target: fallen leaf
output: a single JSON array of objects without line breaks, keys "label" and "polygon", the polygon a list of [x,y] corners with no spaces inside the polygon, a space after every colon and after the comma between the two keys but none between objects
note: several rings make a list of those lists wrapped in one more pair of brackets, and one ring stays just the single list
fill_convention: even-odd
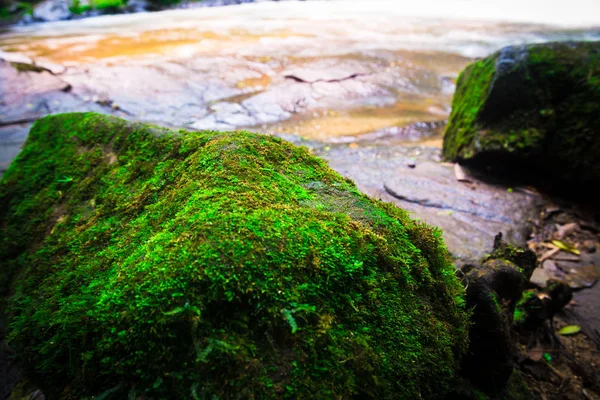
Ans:
[{"label": "fallen leaf", "polygon": [[559,330],[558,333],[561,335],[572,335],[577,333],[581,331],[581,327],[578,325],[568,325]]},{"label": "fallen leaf", "polygon": [[357,143],[353,142],[351,143],[350,143],[348,147],[352,149],[360,148],[359,147],[359,145]]},{"label": "fallen leaf", "polygon": [[555,247],[550,250],[544,253],[541,257],[539,261],[540,263],[552,257],[561,250],[559,249],[561,248]]},{"label": "fallen leaf", "polygon": [[579,226],[577,223],[573,222],[574,223],[570,223],[563,225],[557,225],[557,235],[558,239],[562,239],[572,233],[578,230],[579,230]]},{"label": "fallen leaf", "polygon": [[579,250],[577,249],[573,246],[562,241],[558,240],[551,240],[552,244],[562,250],[578,255],[580,254]]}]

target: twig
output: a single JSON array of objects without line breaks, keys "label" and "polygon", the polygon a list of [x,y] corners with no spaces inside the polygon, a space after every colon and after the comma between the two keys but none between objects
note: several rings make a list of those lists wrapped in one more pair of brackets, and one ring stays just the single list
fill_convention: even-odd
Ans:
[{"label": "twig", "polygon": [[556,247],[543,254],[539,261],[541,263],[546,260],[552,257],[556,254],[562,249]]}]

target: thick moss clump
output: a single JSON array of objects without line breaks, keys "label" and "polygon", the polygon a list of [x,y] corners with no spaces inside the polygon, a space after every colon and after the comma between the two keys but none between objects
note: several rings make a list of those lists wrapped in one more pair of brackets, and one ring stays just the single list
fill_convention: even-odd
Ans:
[{"label": "thick moss clump", "polygon": [[445,133],[443,151],[445,158],[477,166],[493,167],[500,171],[522,176],[532,171],[538,181],[543,174],[551,173],[550,181],[578,183],[600,183],[600,57],[600,42],[540,44],[517,47],[507,47],[492,55],[469,65],[460,75],[453,101],[453,110]]},{"label": "thick moss clump", "polygon": [[468,316],[464,309],[464,296],[438,230],[410,219],[405,211],[362,195],[353,184],[306,151],[272,137],[244,132],[177,132],[94,114],[62,114],[37,121],[22,152],[6,172],[0,184],[0,258],[10,343],[17,351],[28,376],[40,385],[49,398],[73,398],[104,394],[108,398],[266,398],[438,398],[446,393],[467,343]]}]

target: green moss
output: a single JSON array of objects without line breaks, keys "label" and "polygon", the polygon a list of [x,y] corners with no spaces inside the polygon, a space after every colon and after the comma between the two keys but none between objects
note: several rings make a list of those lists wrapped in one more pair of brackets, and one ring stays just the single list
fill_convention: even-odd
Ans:
[{"label": "green moss", "polygon": [[9,64],[15,68],[19,72],[33,72],[38,73],[46,71],[46,69],[38,66],[34,64],[25,63],[17,62],[10,62]]},{"label": "green moss", "polygon": [[69,9],[73,13],[78,15],[91,10],[104,10],[108,11],[113,10],[117,10],[121,8],[126,5],[126,0],[90,0],[88,4],[82,5],[80,0],[73,0]]},{"label": "green moss", "polygon": [[541,398],[540,395],[529,387],[523,375],[519,370],[515,370],[511,376],[508,383],[504,399],[509,400],[537,400]]},{"label": "green moss", "polygon": [[474,141],[478,131],[477,119],[480,112],[486,101],[495,73],[495,58],[488,58],[471,64],[462,71],[458,78],[456,91],[453,98],[452,107],[452,112],[444,135],[443,152],[444,156],[449,159],[454,159],[466,153],[464,156],[468,157],[470,153],[467,147]]},{"label": "green moss", "polygon": [[24,148],[0,181],[0,264],[10,326],[9,337],[30,377],[52,398],[77,398],[104,393],[107,398],[143,397],[154,398],[348,398],[359,395],[374,398],[434,398],[442,396],[452,384],[460,356],[466,349],[468,317],[463,307],[464,295],[438,230],[409,219],[405,211],[362,195],[355,186],[305,150],[271,137],[243,132],[232,133],[172,131],[94,114],[65,114],[41,119],[34,125]]},{"label": "green moss", "polygon": [[513,321],[516,326],[522,326],[526,325],[529,319],[531,314],[539,311],[543,306],[541,302],[538,297],[537,291],[535,289],[531,289],[523,292],[521,299],[517,302],[513,316]]},{"label": "green moss", "polygon": [[[585,182],[600,182],[600,141],[596,133],[600,130],[600,119],[596,117],[600,112],[600,42],[554,43],[506,48],[486,58],[469,65],[460,75],[453,101],[453,110],[445,133],[443,153],[446,159],[469,161],[491,164],[496,161],[506,168],[507,160],[529,165],[534,169],[550,172],[558,179]],[[494,156],[485,158],[485,154]]]},{"label": "green moss", "polygon": [[28,2],[20,2],[2,1],[0,0],[0,19],[5,20],[5,22],[9,22],[13,21],[16,22],[16,19],[25,15],[33,15],[33,5],[38,1]]},{"label": "green moss", "polygon": [[[539,146],[544,138],[545,131],[538,129],[528,110],[511,110],[510,121],[492,122],[488,120],[496,120],[503,111],[494,104],[490,105],[490,97],[497,96],[494,92],[499,84],[496,68],[501,56],[500,52],[489,57],[471,64],[460,74],[456,92],[453,98],[453,110],[445,132],[443,154],[448,159],[470,159],[477,155],[481,150],[512,153],[526,152]],[[514,95],[533,90],[527,71],[525,75],[526,82],[513,79],[503,85],[515,85],[510,89]],[[520,73],[515,71],[505,72],[503,76]],[[518,66],[511,67],[517,71]],[[551,115],[546,112],[545,117]]]}]

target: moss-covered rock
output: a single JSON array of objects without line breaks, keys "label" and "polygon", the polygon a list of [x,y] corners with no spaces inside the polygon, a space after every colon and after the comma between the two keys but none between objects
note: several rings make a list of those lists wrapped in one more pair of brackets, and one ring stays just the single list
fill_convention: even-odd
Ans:
[{"label": "moss-covered rock", "polygon": [[104,394],[106,398],[265,398],[438,398],[447,392],[467,343],[468,316],[464,309],[464,296],[438,230],[411,219],[403,210],[360,194],[354,185],[307,151],[272,137],[244,132],[178,132],[94,114],[62,114],[37,121],[22,151],[0,182],[0,264],[6,316],[10,323],[9,338],[30,378],[51,398],[73,398]]},{"label": "moss-covered rock", "polygon": [[453,101],[453,109],[444,137],[443,154],[447,159],[460,161],[470,165],[495,167],[504,172],[517,172],[520,176],[531,171],[539,177],[549,173],[550,180],[575,183],[600,183],[600,77],[600,42],[566,42],[507,47],[492,55],[469,65],[460,75]]},{"label": "moss-covered rock", "polygon": [[463,361],[463,374],[473,386],[490,394],[499,394],[505,391],[513,373],[516,348],[511,328],[516,305],[536,265],[536,255],[531,251],[515,247],[502,240],[502,233],[496,236],[493,253],[479,267],[465,267],[467,282],[467,306],[473,309],[473,325],[470,330],[470,345],[468,354]]},{"label": "moss-covered rock", "polygon": [[452,391],[445,400],[536,400],[541,399],[540,395],[528,385],[523,375],[519,370],[515,369],[511,374],[506,384],[501,390],[496,393],[489,393],[481,391],[468,382],[463,382]]}]

